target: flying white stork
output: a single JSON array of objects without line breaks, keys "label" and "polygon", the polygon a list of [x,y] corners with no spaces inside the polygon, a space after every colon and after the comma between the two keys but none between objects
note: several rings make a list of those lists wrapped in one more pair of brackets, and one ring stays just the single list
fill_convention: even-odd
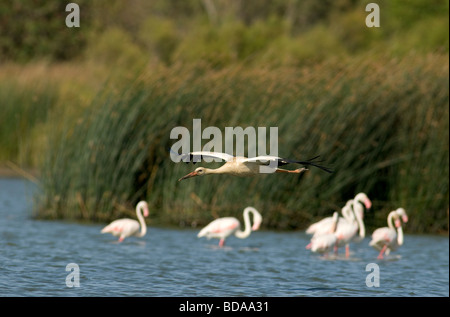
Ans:
[{"label": "flying white stork", "polygon": [[[228,174],[236,176],[253,176],[262,173],[292,173],[299,174],[309,169],[306,166],[313,166],[321,169],[329,173],[333,171],[326,167],[316,164],[322,161],[313,161],[320,157],[318,156],[311,159],[304,161],[295,160],[283,158],[276,156],[260,156],[249,158],[241,156],[234,156],[226,153],[203,151],[198,151],[196,152],[191,152],[179,155],[181,160],[187,163],[193,162],[194,164],[204,158],[210,158],[224,160],[227,163],[216,169],[211,169],[203,167],[199,167],[192,172],[179,179],[179,181],[196,176],[200,176],[212,174]],[[278,168],[278,166],[288,165],[286,164],[299,164],[305,166],[295,170],[289,170]]]}]

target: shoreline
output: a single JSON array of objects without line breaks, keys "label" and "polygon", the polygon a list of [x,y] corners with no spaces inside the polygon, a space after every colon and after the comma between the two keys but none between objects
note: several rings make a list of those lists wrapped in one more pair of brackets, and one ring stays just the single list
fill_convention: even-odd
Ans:
[{"label": "shoreline", "polygon": [[38,182],[40,174],[38,169],[36,168],[25,168],[25,169],[18,166],[11,162],[7,162],[6,164],[4,163],[0,164],[0,178],[20,178],[27,179],[33,182]]}]

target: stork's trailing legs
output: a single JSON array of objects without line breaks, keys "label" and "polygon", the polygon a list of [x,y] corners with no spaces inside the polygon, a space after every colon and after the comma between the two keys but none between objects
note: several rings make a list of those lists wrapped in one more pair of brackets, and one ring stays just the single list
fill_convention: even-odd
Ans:
[{"label": "stork's trailing legs", "polygon": [[304,168],[300,168],[295,170],[287,170],[278,168],[276,169],[276,173],[291,173],[300,174],[308,170],[309,169],[302,167]]}]

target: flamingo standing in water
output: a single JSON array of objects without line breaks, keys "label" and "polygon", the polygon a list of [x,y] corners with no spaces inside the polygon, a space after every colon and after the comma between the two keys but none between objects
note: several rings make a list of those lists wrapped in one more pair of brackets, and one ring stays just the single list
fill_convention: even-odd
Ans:
[{"label": "flamingo standing in water", "polygon": [[313,166],[321,169],[327,172],[331,173],[332,171],[326,167],[316,164],[320,161],[313,161],[319,157],[318,156],[306,161],[301,161],[288,159],[275,156],[259,156],[251,158],[240,156],[236,157],[226,153],[202,151],[198,151],[179,155],[182,161],[195,163],[203,158],[212,158],[224,160],[227,163],[216,169],[212,169],[201,167],[199,167],[192,172],[180,178],[179,181],[196,176],[200,176],[212,174],[228,174],[236,176],[253,176],[262,172],[266,168],[265,173],[269,173],[273,172],[280,173],[291,173],[300,174],[308,169],[305,167],[299,168],[295,170],[287,170],[276,167],[291,164],[300,164],[305,166]]},{"label": "flamingo standing in water", "polygon": [[[365,193],[361,192],[355,196],[351,205],[353,219],[345,224],[339,227],[336,232],[338,238],[338,242],[335,249],[336,255],[339,247],[345,245],[345,254],[347,258],[350,256],[350,242],[360,242],[364,239],[365,235],[365,227],[363,219],[364,217],[364,209],[368,210],[372,207],[372,202]],[[357,233],[359,228],[359,234]]]},{"label": "flamingo standing in water", "polygon": [[[364,207],[367,209],[371,208],[372,204],[370,200],[365,193],[360,192],[353,199],[348,201],[341,211],[343,217],[339,217],[336,230],[333,229],[333,221],[332,217],[323,218],[322,220],[311,225],[307,228],[306,233],[316,235],[321,235],[327,233],[334,232],[337,237],[337,242],[335,246],[335,252],[337,255],[338,247],[345,246],[346,250],[346,257],[349,257],[350,253],[349,248],[349,244],[351,241],[358,242],[362,240],[365,236],[365,228],[363,220],[364,211]],[[357,234],[359,228],[359,236]],[[311,246],[308,244],[307,248]]]},{"label": "flamingo standing in water", "polygon": [[357,240],[358,228],[359,230],[359,239],[365,238],[365,229],[363,221],[361,216],[364,210],[361,204],[352,199],[351,207],[352,215],[351,220],[347,220],[340,223],[335,233],[337,237],[337,242],[335,246],[335,251],[336,255],[340,246],[345,246],[345,255],[347,259],[350,255],[350,242]]},{"label": "flamingo standing in water", "polygon": [[[140,201],[136,206],[136,212],[139,222],[133,219],[125,218],[116,220],[112,222],[101,230],[101,233],[110,233],[114,236],[119,236],[118,242],[122,242],[126,238],[132,236],[143,237],[146,233],[147,229],[144,217],[147,217],[149,214],[148,204],[144,201]],[[144,214],[142,216],[142,210]]]},{"label": "flamingo standing in water", "polygon": [[[318,236],[332,234],[336,236],[336,231],[339,226],[346,226],[347,222],[351,222],[355,219],[352,210],[353,200],[348,200],[346,204],[341,211],[343,217],[339,217],[339,215],[336,211],[331,217],[327,217],[311,225],[306,229],[306,234],[313,234],[311,240]],[[306,249],[311,249],[312,245],[311,242],[306,246]],[[335,252],[337,247],[337,236],[335,242]],[[335,220],[336,214],[338,218]]]},{"label": "flamingo standing in water", "polygon": [[319,253],[325,253],[326,256],[329,251],[337,242],[337,237],[335,232],[338,222],[339,215],[338,212],[334,212],[332,218],[331,232],[327,233],[319,234],[315,234],[311,239],[310,245],[309,243],[306,249],[311,249],[312,252]]},{"label": "flamingo standing in water", "polygon": [[[227,237],[234,233],[237,238],[244,239],[250,235],[252,231],[258,230],[262,221],[262,216],[255,208],[251,207],[246,207],[243,212],[243,215],[245,226],[244,232],[240,230],[240,223],[238,219],[234,217],[225,217],[219,218],[215,220],[210,223],[199,232],[197,236],[198,238],[203,237],[220,239],[219,243],[219,247],[223,247]],[[250,220],[249,213],[253,213],[253,225],[251,225]]]},{"label": "flamingo standing in water", "polygon": [[404,241],[402,225],[402,220],[405,224],[408,220],[408,216],[403,208],[397,208],[399,209],[390,212],[387,219],[388,227],[379,228],[374,231],[372,235],[372,239],[369,243],[369,245],[376,249],[380,251],[380,252],[377,258],[379,259],[383,259],[383,254],[389,255],[390,251],[393,251],[403,244]]},{"label": "flamingo standing in water", "polygon": [[362,193],[359,193],[355,196],[354,201],[359,204],[359,208],[354,208],[355,215],[359,225],[359,235],[354,237],[352,240],[354,242],[360,242],[364,239],[365,235],[365,226],[363,221],[364,215],[364,210],[368,210],[372,207],[372,203],[365,193],[361,192]]}]

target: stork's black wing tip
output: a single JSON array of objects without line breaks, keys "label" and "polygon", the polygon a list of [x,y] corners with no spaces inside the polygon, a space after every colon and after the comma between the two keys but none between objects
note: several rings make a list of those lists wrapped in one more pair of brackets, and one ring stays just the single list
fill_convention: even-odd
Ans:
[{"label": "stork's black wing tip", "polygon": [[317,164],[318,163],[320,163],[324,161],[323,159],[321,160],[316,160],[321,156],[319,155],[316,156],[304,162],[302,162],[303,164],[308,165],[314,166],[321,169],[326,172],[330,173],[334,173],[334,171],[328,167]]}]

